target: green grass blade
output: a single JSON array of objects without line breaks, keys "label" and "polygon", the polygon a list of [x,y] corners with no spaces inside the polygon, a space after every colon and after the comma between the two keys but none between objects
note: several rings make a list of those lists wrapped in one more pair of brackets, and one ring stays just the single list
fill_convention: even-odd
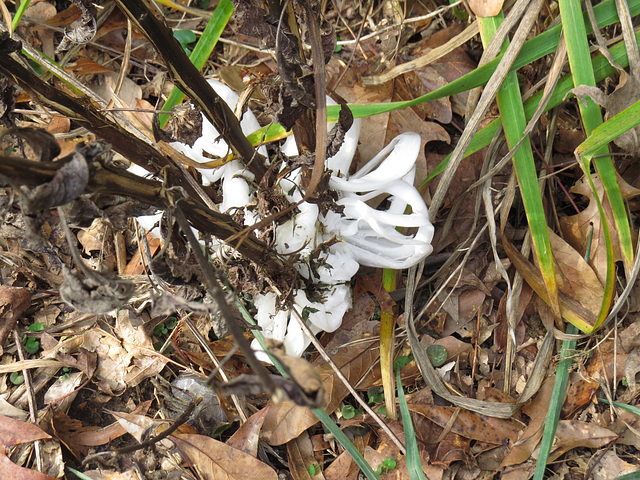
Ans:
[{"label": "green grass blade", "polygon": [[75,475],[81,480],[93,480],[92,478],[88,476],[83,473],[76,470],[70,467],[67,467],[67,469],[73,473]]},{"label": "green grass blade", "polygon": [[[586,30],[579,0],[559,0],[560,13],[562,17],[572,78],[575,86],[583,85],[596,86],[595,75],[592,67]],[[620,240],[625,266],[628,272],[632,269],[634,255],[629,223],[620,190],[617,183],[615,169],[609,153],[608,146],[604,145],[596,154],[603,155],[593,162],[603,184],[614,214],[614,219]],[[596,327],[604,321],[612,302],[615,285],[614,280],[614,267],[613,250],[609,230],[601,203],[595,190],[591,176],[590,163],[581,162],[584,174],[588,179],[597,202],[605,235],[607,258],[607,271],[605,285],[605,293]],[[602,117],[599,106],[590,98],[578,102],[582,120],[587,136],[596,128],[602,124]]]},{"label": "green grass blade", "polygon": [[602,403],[607,405],[611,404],[618,408],[620,408],[630,412],[636,415],[640,416],[640,407],[636,406],[630,405],[616,401],[610,402],[606,399],[602,398],[598,398],[598,401]]},{"label": "green grass blade", "polygon": [[584,162],[590,162],[600,149],[605,146],[623,133],[640,124],[640,101],[638,101],[604,123],[592,131],[591,135],[576,149],[576,154],[580,156]]},{"label": "green grass blade", "polygon": [[[198,70],[201,70],[210,56],[217,43],[233,12],[233,6],[230,0],[220,0],[217,6],[207,24],[204,31],[189,57],[191,61]],[[183,100],[185,96],[183,92],[176,87],[174,87],[163,107],[164,111],[169,111]],[[164,127],[170,116],[169,114],[161,114],[159,117],[161,127]]]},{"label": "green grass blade", "polygon": [[[542,438],[534,476],[534,480],[543,480],[545,471],[555,436],[567,387],[569,374],[569,369],[572,363],[572,359],[576,346],[576,340],[565,340],[562,345],[561,358],[557,368],[555,380]],[[577,334],[578,330],[574,325],[568,324],[566,330],[566,334]]]},{"label": "green grass blade", "polygon": [[[355,118],[365,117],[389,112],[417,105],[459,93],[484,85],[491,77],[501,59],[501,55],[488,63],[432,92],[412,100],[400,102],[392,102],[381,104],[350,104],[349,107],[352,111]],[[556,50],[562,27],[559,25],[546,31],[525,43],[520,53],[514,62],[511,71],[515,71],[524,66]],[[273,124],[265,127],[251,134],[247,137],[253,145],[276,140],[289,135],[280,124]],[[607,0],[594,7],[594,12],[599,26],[603,27],[619,21],[614,0]],[[328,122],[335,122],[338,118],[339,106],[327,106]],[[640,0],[628,0],[629,8],[632,16],[640,14]],[[591,32],[590,26],[587,31]]]},{"label": "green grass blade", "polygon": [[345,449],[354,461],[369,480],[378,480],[378,476],[353,444],[344,433],[324,410],[320,409],[313,409],[312,411],[335,438]]},{"label": "green grass blade", "polygon": [[20,4],[13,19],[12,18],[11,27],[11,33],[12,33],[16,30],[18,25],[26,10],[29,6],[31,0],[23,0]]},{"label": "green grass blade", "polygon": [[424,472],[422,468],[415,431],[413,425],[401,381],[400,369],[398,368],[396,375],[396,379],[399,404],[405,434],[406,462],[410,480],[425,480]]},{"label": "green grass blade", "polygon": [[[535,249],[535,253],[546,288],[551,307],[559,319],[561,315],[555,269],[547,227],[547,223],[542,200],[539,189],[537,174],[530,141],[526,138],[513,156],[513,163],[519,183],[523,201]],[[516,72],[511,71],[506,77],[497,94],[497,101],[503,124],[505,134],[509,148],[513,148],[520,140],[526,127],[526,119]],[[503,18],[501,14],[494,17],[478,18],[482,40],[485,47],[490,41],[501,22]]]},{"label": "green grass blade", "polygon": [[[491,141],[501,124],[500,119],[496,119],[477,132],[464,156],[466,157],[489,145]],[[547,111],[562,103],[568,93],[573,87],[573,79],[568,75],[560,79],[545,109]],[[616,72],[615,68],[611,66],[606,58],[602,55],[598,55],[593,59],[592,64],[596,81],[598,82]],[[624,67],[628,65],[627,54],[624,42],[620,42],[610,49],[610,53],[614,61]],[[525,102],[525,115],[528,121],[535,111],[542,95],[542,92],[538,92]],[[420,186],[423,187],[438,175],[444,171],[449,160],[447,156],[426,178]],[[635,36],[640,42],[640,32]]]}]

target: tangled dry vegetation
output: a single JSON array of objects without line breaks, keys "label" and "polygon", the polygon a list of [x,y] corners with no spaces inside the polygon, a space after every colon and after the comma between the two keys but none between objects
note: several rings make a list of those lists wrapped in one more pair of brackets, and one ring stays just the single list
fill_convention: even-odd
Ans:
[{"label": "tangled dry vegetation", "polygon": [[[526,478],[533,476],[559,363],[563,324],[527,280],[527,260],[505,251],[526,245],[528,226],[510,163],[485,175],[509,151],[499,139],[463,159],[440,196],[436,173],[459,139],[480,95],[470,87],[433,101],[364,118],[350,172],[357,172],[400,134],[414,131],[421,140],[411,179],[427,205],[438,204],[432,252],[418,268],[395,272],[361,260],[359,274],[341,281],[352,303],[338,327],[319,328],[313,317],[329,291],[312,280],[326,258],[343,240],[339,233],[325,233],[306,253],[307,241],[284,255],[275,235],[284,224],[300,215],[303,201],[316,206],[318,218],[345,214],[344,200],[324,162],[338,152],[355,118],[342,107],[335,128],[328,133],[325,91],[339,104],[376,105],[415,99],[477,70],[483,52],[473,15],[464,3],[372,1],[239,1],[231,14],[229,1],[31,1],[11,37],[5,28],[24,2],[3,2],[3,33],[0,39],[0,113],[3,155],[0,160],[0,478],[73,479],[363,478],[363,472],[343,446],[348,440],[379,478],[417,478],[416,461],[427,479]],[[639,415],[608,404],[637,405],[640,334],[635,288],[616,319],[594,334],[579,337],[547,469],[548,478],[613,478],[638,469]],[[594,196],[572,154],[585,137],[575,99],[544,114],[529,135],[541,170],[545,168],[544,200],[561,291],[595,318],[603,300],[607,260],[602,222]],[[312,327],[313,346],[299,359],[289,345],[267,340],[271,362],[260,362],[250,344],[264,332],[252,322],[266,293],[287,313],[288,329]],[[296,134],[297,154],[282,153],[283,138],[274,138],[256,150],[237,118],[251,110],[261,126],[279,123]],[[205,170],[172,142],[191,144],[203,133],[201,111],[212,123],[227,147]],[[635,220],[640,179],[632,138],[614,164],[629,214]],[[200,73],[187,57],[209,20],[227,6],[229,21]],[[219,209],[229,192],[214,175],[234,157],[245,185],[254,195],[250,203],[229,211]],[[553,66],[545,57],[526,64],[518,73],[521,91],[530,97]],[[545,32],[558,16],[555,2],[539,3],[530,36]],[[165,128],[161,108],[176,85],[192,100],[175,109]],[[220,80],[241,96],[235,108],[215,95],[206,78]],[[600,92],[608,114],[624,109],[604,95],[626,79],[625,73],[608,77]],[[298,199],[277,185],[297,171]],[[367,204],[382,211],[394,202],[367,197]],[[500,115],[494,105],[479,120],[485,126]],[[415,433],[406,436],[408,425],[398,411],[409,411]],[[151,221],[155,234],[141,227],[144,217],[162,212]],[[625,95],[637,99],[632,72]],[[594,247],[589,265],[583,260],[586,243]],[[143,168],[145,176],[126,170],[132,163]],[[609,39],[616,35],[615,25],[600,32]],[[406,394],[406,406],[398,401],[395,387]],[[404,365],[396,378],[393,359]],[[326,418],[341,429],[330,433]],[[409,227],[402,238],[415,239]]]}]

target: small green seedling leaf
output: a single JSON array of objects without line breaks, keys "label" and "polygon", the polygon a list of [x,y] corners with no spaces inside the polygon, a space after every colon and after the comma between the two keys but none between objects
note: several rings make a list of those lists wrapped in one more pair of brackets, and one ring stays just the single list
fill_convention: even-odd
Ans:
[{"label": "small green seedling leaf", "polygon": [[447,352],[444,346],[438,345],[432,345],[427,348],[427,354],[429,357],[433,366],[436,367],[441,367],[446,362],[447,356]]},{"label": "small green seedling leaf", "polygon": [[24,377],[22,373],[20,372],[12,372],[10,375],[10,379],[11,383],[17,386],[20,385],[24,383]]},{"label": "small green seedling leaf", "polygon": [[397,464],[397,463],[394,459],[390,458],[386,458],[382,463],[376,470],[376,474],[380,475],[389,473],[392,470],[396,468]]},{"label": "small green seedling leaf", "polygon": [[382,386],[374,386],[369,388],[367,392],[368,398],[368,403],[373,404],[384,403],[384,391]]},{"label": "small green seedling leaf", "polygon": [[30,354],[36,354],[40,347],[40,344],[38,340],[34,337],[28,337],[23,340],[24,347],[26,352]]},{"label": "small green seedling leaf", "polygon": [[310,476],[314,476],[318,474],[320,471],[319,467],[317,465],[313,464],[307,468],[307,472],[308,472]]},{"label": "small green seedling leaf", "polygon": [[178,321],[177,318],[172,316],[172,317],[167,318],[167,319],[164,323],[167,329],[169,330],[173,330],[177,324]]},{"label": "small green seedling leaf", "polygon": [[222,436],[226,430],[227,431],[231,426],[231,423],[223,423],[219,425],[212,431],[210,436],[215,439],[221,440]]},{"label": "small green seedling leaf", "polygon": [[348,420],[354,418],[356,414],[356,410],[353,406],[349,405],[345,405],[342,409],[342,416],[346,419]]},{"label": "small green seedling leaf", "polygon": [[164,322],[159,324],[154,328],[153,333],[153,334],[157,336],[161,336],[166,335],[169,331],[169,330]]},{"label": "small green seedling leaf", "polygon": [[39,323],[34,323],[30,325],[29,324],[28,330],[32,332],[40,332],[44,331],[45,328],[43,324]]},{"label": "small green seedling leaf", "polygon": [[62,369],[62,373],[57,377],[62,381],[65,381],[69,379],[70,375],[70,371],[69,367],[63,367]]},{"label": "small green seedling leaf", "polygon": [[412,356],[399,356],[394,362],[393,367],[394,371],[397,371],[401,369],[413,360],[415,358]]},{"label": "small green seedling leaf", "polygon": [[190,30],[174,30],[174,36],[179,42],[187,54],[187,55],[191,55],[191,49],[187,47],[189,45],[197,40],[195,33]]}]

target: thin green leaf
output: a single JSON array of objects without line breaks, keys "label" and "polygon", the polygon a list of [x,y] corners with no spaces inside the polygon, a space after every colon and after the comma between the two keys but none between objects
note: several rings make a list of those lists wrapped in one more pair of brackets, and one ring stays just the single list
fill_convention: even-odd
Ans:
[{"label": "thin green leaf", "polygon": [[[518,180],[536,254],[551,306],[556,316],[561,318],[558,289],[556,278],[555,267],[548,234],[546,218],[539,188],[536,168],[530,141],[526,137],[512,158]],[[516,72],[511,71],[506,77],[497,94],[497,100],[505,134],[509,148],[513,148],[520,140],[526,127],[526,119]],[[478,18],[483,44],[486,46],[494,35],[503,18],[501,13],[498,17]],[[505,49],[509,42],[505,41]]]},{"label": "thin green leaf", "polygon": [[[591,63],[585,23],[581,11],[581,5],[579,0],[559,0],[560,13],[562,17],[572,78],[575,86],[584,85],[596,87],[595,75]],[[594,164],[603,184],[614,214],[614,219],[619,236],[621,246],[625,244],[623,255],[627,271],[631,270],[633,262],[633,249],[629,224],[620,190],[618,186],[614,167],[609,153],[608,146],[604,145],[596,152],[600,157],[595,160]],[[601,203],[592,180],[590,164],[583,161],[581,165],[591,187],[598,206],[605,238],[605,245],[607,256],[607,269],[604,298],[595,328],[599,326],[607,316],[613,297],[615,287],[614,278],[615,271],[612,245],[610,233]],[[587,136],[596,128],[602,124],[602,117],[599,106],[589,98],[578,102],[581,115]]]},{"label": "thin green leaf", "polygon": [[398,369],[396,373],[396,377],[399,406],[403,423],[405,435],[406,459],[407,468],[410,480],[425,480],[424,472],[422,468],[415,431],[413,425],[407,403],[404,393],[401,380],[400,370]]},{"label": "thin green leaf", "polygon": [[29,6],[31,0],[23,0],[20,4],[13,19],[12,18],[11,27],[11,33],[13,33],[16,29],[26,10]]},{"label": "thin green leaf", "polygon": [[[534,480],[543,480],[546,467],[554,440],[563,402],[565,397],[569,374],[569,369],[571,366],[576,344],[576,340],[564,340],[561,352],[561,360],[558,365],[553,389],[542,438],[534,476]],[[577,334],[578,330],[574,325],[568,324],[566,330],[566,334]]]},{"label": "thin green leaf", "polygon": [[607,405],[612,404],[618,408],[620,408],[630,412],[636,415],[640,416],[640,407],[634,406],[619,402],[615,401],[611,402],[611,403],[606,399],[602,398],[598,398],[598,401],[602,403]]},{"label": "thin green leaf", "polygon": [[81,480],[93,480],[92,477],[90,477],[81,472],[78,471],[70,467],[67,467],[69,471],[70,471],[75,475]]},{"label": "thin green leaf", "polygon": [[[189,57],[191,61],[198,70],[201,70],[211,54],[217,43],[233,12],[233,6],[230,0],[220,0],[204,31]],[[176,87],[174,87],[163,107],[164,111],[169,111],[184,99],[184,93]],[[170,116],[169,114],[159,114],[160,127],[164,127]]]}]

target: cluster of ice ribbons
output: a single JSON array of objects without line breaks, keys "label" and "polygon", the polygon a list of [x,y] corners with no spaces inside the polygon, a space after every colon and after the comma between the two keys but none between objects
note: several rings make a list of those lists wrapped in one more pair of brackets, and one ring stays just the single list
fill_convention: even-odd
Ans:
[{"label": "cluster of ice ribbons", "polygon": [[[415,166],[421,143],[419,134],[405,133],[398,136],[366,165],[351,176],[348,172],[358,144],[360,119],[354,121],[337,155],[326,160],[326,168],[331,171],[330,188],[339,194],[337,204],[344,208],[341,214],[331,211],[321,214],[317,205],[305,202],[298,206],[299,213],[276,229],[276,249],[280,254],[297,253],[300,259],[296,266],[301,275],[315,284],[324,297],[322,302],[311,302],[303,289],[296,290],[292,307],[300,313],[307,308],[309,326],[314,333],[335,331],[341,324],[343,316],[351,304],[350,281],[360,266],[401,269],[415,265],[432,252],[433,227],[429,220],[427,208],[421,196],[414,186]],[[221,212],[232,213],[237,209],[243,209],[247,227],[259,221],[255,210],[248,205],[255,205],[255,193],[249,183],[254,177],[239,161],[235,160],[219,168],[200,170],[206,184],[222,181],[223,201],[219,206]],[[310,342],[295,319],[290,319],[290,310],[278,310],[276,296],[273,292],[255,296],[256,318],[266,337],[283,341],[288,354],[300,356]],[[203,117],[203,134],[192,147],[178,142],[171,144],[178,150],[198,162],[210,161],[211,156],[225,156],[229,149],[213,126]],[[300,189],[300,169],[296,169],[280,181],[280,187],[290,202],[298,202],[304,197]],[[210,84],[233,110],[239,97],[224,84],[211,80]],[[244,113],[241,125],[245,135],[255,131],[261,127],[251,111]],[[314,260],[314,269],[310,268],[310,254],[322,243],[334,238],[338,240]],[[389,199],[387,210],[376,210],[365,202],[380,195]],[[291,157],[298,154],[293,137],[289,137],[283,146],[283,153]],[[396,227],[413,227],[414,234],[409,236],[401,234]],[[266,150],[262,147],[261,153],[266,156]],[[411,213],[404,212],[411,207]]]}]

